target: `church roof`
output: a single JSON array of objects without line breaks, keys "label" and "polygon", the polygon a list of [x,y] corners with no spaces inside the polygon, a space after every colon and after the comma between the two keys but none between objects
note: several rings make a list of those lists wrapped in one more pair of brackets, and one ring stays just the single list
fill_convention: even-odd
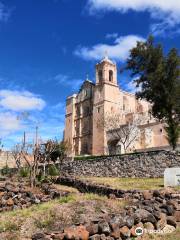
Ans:
[{"label": "church roof", "polygon": [[114,64],[112,60],[109,59],[107,55],[101,60],[100,64],[101,63],[103,62],[107,62],[113,64]]}]

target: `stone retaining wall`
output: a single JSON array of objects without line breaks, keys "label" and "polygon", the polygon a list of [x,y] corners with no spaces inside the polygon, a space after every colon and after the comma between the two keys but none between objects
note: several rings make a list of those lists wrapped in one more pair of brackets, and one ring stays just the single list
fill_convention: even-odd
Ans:
[{"label": "stone retaining wall", "polygon": [[175,152],[162,150],[162,151],[147,152],[117,156],[106,156],[92,159],[84,160],[65,161],[61,167],[61,172],[63,175],[80,176],[85,176],[106,177],[136,177],[140,178],[147,177],[162,177],[164,173],[165,168],[174,167],[180,167],[180,152]]}]

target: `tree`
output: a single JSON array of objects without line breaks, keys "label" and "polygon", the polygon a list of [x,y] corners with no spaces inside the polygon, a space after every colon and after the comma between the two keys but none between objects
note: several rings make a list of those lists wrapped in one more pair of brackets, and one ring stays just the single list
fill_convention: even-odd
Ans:
[{"label": "tree", "polygon": [[129,115],[130,117],[128,121],[125,121],[121,113],[107,113],[109,112],[105,113],[104,117],[100,117],[97,121],[97,127],[105,130],[108,138],[121,144],[125,153],[130,149],[130,146],[132,148],[136,142],[137,141],[139,140],[140,136],[140,130],[139,126],[143,124],[146,118],[141,114],[134,114],[130,113]]},{"label": "tree", "polygon": [[65,141],[62,141],[58,143],[58,141],[55,148],[55,150],[51,153],[51,157],[52,161],[60,160],[59,161],[60,165],[61,165],[63,161],[67,156],[67,152],[69,151],[70,147],[70,146],[69,142]]},{"label": "tree", "polygon": [[152,115],[160,121],[165,123],[165,129],[167,133],[167,139],[174,150],[176,148],[179,136],[180,130],[179,124],[180,120],[180,57],[176,49],[172,48],[166,56],[164,53],[161,44],[155,44],[152,36],[145,42],[138,42],[136,47],[131,50],[129,58],[127,61],[126,69],[131,71],[131,77],[139,77],[134,80],[136,86],[141,89],[136,93],[136,97],[142,99],[149,101],[152,105]]},{"label": "tree", "polygon": [[23,149],[23,145],[21,144],[17,144],[12,148],[11,153],[12,151],[12,155],[16,163],[17,169],[19,170],[21,168],[22,164],[22,155],[21,153]]}]

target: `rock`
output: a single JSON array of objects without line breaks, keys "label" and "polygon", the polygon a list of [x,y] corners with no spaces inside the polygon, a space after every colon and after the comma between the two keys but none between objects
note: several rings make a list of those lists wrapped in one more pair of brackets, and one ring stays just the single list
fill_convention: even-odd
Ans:
[{"label": "rock", "polygon": [[136,229],[136,227],[134,226],[130,229],[130,233],[132,237],[136,237],[137,236],[135,231]]},{"label": "rock", "polygon": [[167,225],[162,229],[165,234],[174,232],[176,229],[175,227],[170,225]]},{"label": "rock", "polygon": [[[108,236],[107,235],[106,240],[114,240],[114,238],[110,236]],[[104,240],[104,239],[103,238],[103,240]]]},{"label": "rock", "polygon": [[168,200],[167,203],[167,205],[171,205],[175,208],[173,209],[178,209],[179,205],[177,202],[177,201],[170,199],[172,200]]},{"label": "rock", "polygon": [[154,226],[151,222],[147,222],[144,224],[144,228],[148,230],[154,230]]},{"label": "rock", "polygon": [[96,224],[90,223],[90,224],[86,226],[86,230],[88,231],[90,236],[94,235],[98,233],[98,224]]},{"label": "rock", "polygon": [[5,195],[5,192],[0,192],[0,198]]},{"label": "rock", "polygon": [[75,239],[88,240],[89,236],[89,233],[84,226],[81,225],[75,228],[73,227],[68,228],[64,230],[64,235],[66,239],[70,240]]},{"label": "rock", "polygon": [[180,211],[175,211],[174,213],[174,217],[176,222],[180,222]]},{"label": "rock", "polygon": [[159,229],[163,229],[167,223],[166,214],[162,213],[160,215],[160,220],[158,220],[158,222],[156,224],[156,228]]},{"label": "rock", "polygon": [[120,221],[123,219],[118,216],[116,216],[114,217],[109,221],[110,226],[114,232],[115,231],[118,229],[119,229],[120,225]]},{"label": "rock", "polygon": [[123,226],[125,227],[120,228],[120,233],[123,239],[124,238],[129,238],[131,234],[130,230],[127,226]]},{"label": "rock", "polygon": [[6,203],[8,206],[13,206],[14,205],[14,201],[11,199],[13,198],[9,198]]},{"label": "rock", "polygon": [[32,240],[41,240],[45,238],[45,234],[43,233],[36,233],[32,236]]},{"label": "rock", "polygon": [[55,234],[53,237],[52,235],[52,239],[59,240],[63,240],[64,238],[64,233],[57,233],[59,234]]},{"label": "rock", "polygon": [[7,190],[9,192],[13,192],[13,189],[16,187],[11,184],[12,183],[6,182],[4,187],[6,191]]},{"label": "rock", "polygon": [[96,234],[92,236],[88,239],[93,240],[101,240],[101,236],[98,234]]},{"label": "rock", "polygon": [[146,190],[147,191],[143,191],[143,196],[145,200],[151,200],[153,196],[153,195],[150,191]]},{"label": "rock", "polygon": [[101,240],[106,240],[107,238],[105,234],[101,234],[100,236]]},{"label": "rock", "polygon": [[112,237],[116,239],[119,239],[120,237],[120,229],[115,229],[117,230],[112,231],[110,235]]},{"label": "rock", "polygon": [[134,217],[135,223],[144,222],[142,223],[148,222],[155,223],[157,222],[154,216],[146,210],[142,209],[139,209],[135,211],[135,213]]},{"label": "rock", "polygon": [[110,234],[111,230],[109,225],[108,222],[107,222],[103,220],[101,220],[98,224],[98,228],[100,233],[103,233],[107,235]]},{"label": "rock", "polygon": [[128,226],[126,227],[131,228],[134,224],[134,217],[132,216],[127,216],[124,218],[125,226]]},{"label": "rock", "polygon": [[109,197],[111,199],[116,199],[116,195],[114,194],[110,194]]},{"label": "rock", "polygon": [[40,202],[40,200],[36,198],[35,197],[34,202],[35,204],[39,204]]},{"label": "rock", "polygon": [[176,218],[172,216],[168,216],[167,219],[167,224],[175,227],[176,229],[177,224],[175,219]]},{"label": "rock", "polygon": [[161,218],[161,212],[159,211],[155,211],[154,210],[153,215],[157,220],[160,220]]},{"label": "rock", "polygon": [[156,197],[160,197],[161,195],[160,191],[158,190],[154,190],[153,192],[153,196]]},{"label": "rock", "polygon": [[171,216],[172,215],[173,215],[175,211],[172,205],[163,205],[160,207],[166,209],[167,215]]}]

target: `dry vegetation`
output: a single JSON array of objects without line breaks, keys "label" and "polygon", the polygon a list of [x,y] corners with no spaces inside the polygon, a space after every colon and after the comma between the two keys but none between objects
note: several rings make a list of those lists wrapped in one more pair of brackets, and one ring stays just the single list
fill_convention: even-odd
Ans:
[{"label": "dry vegetation", "polygon": [[61,230],[65,227],[75,224],[80,223],[88,219],[92,219],[98,215],[105,213],[115,213],[120,212],[123,207],[129,203],[123,200],[113,200],[103,196],[99,196],[94,194],[83,194],[77,193],[77,190],[69,187],[59,186],[60,189],[65,189],[71,193],[69,196],[54,200],[48,202],[43,204],[35,205],[27,209],[17,210],[10,212],[1,213],[0,218],[0,240],[15,240],[30,239],[31,235],[35,232],[41,230],[54,231]]},{"label": "dry vegetation", "polygon": [[[38,231],[57,231],[61,230],[65,227],[75,224],[83,222],[88,219],[90,220],[106,213],[120,213],[125,205],[132,204],[126,200],[112,199],[108,199],[107,197],[94,194],[80,194],[75,188],[58,185],[54,185],[60,190],[71,192],[69,196],[64,197],[41,204],[32,206],[32,207],[24,209],[1,213],[0,218],[0,240],[30,240],[32,234]],[[110,186],[115,188],[128,189],[157,189],[162,188],[163,180],[161,179],[129,179],[107,178],[83,178],[83,179]],[[180,240],[180,228],[177,228],[174,233],[163,235],[150,235],[141,237],[142,240]]]},{"label": "dry vegetation", "polygon": [[[164,187],[163,178],[121,178],[103,177],[81,177],[80,179],[94,183],[111,187],[115,189],[130,190],[134,189],[143,190],[148,190],[163,189]],[[175,188],[180,190],[180,187]]]}]

